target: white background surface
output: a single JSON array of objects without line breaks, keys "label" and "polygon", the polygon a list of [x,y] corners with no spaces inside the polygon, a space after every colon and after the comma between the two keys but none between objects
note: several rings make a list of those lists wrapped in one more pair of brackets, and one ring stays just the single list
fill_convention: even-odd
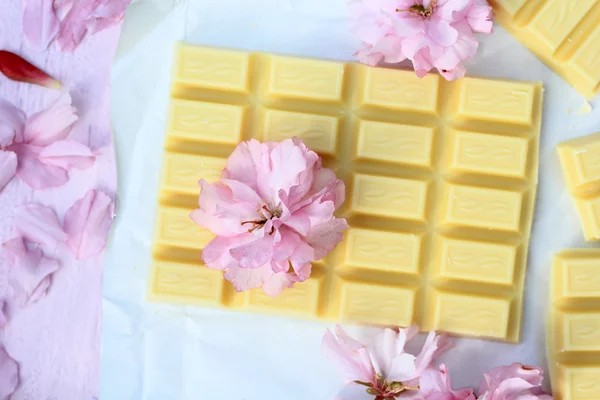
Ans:
[{"label": "white background surface", "polygon": [[[349,32],[350,25],[343,0],[139,0],[132,4],[127,16],[113,72],[112,119],[119,169],[119,213],[105,265],[101,375],[101,399],[186,400],[307,400],[332,399],[343,384],[342,379],[321,353],[320,342],[327,324],[315,323],[195,308],[146,303],[144,299],[168,96],[173,41],[184,39],[194,43],[344,60],[350,60],[359,43]],[[574,207],[564,187],[555,147],[562,140],[600,131],[600,99],[593,100],[594,112],[584,115],[575,114],[585,100],[500,28],[493,35],[483,38],[477,59],[468,65],[469,75],[543,81],[545,85],[544,117],[540,153],[540,182],[528,266],[522,342],[518,346],[462,338],[443,360],[449,365],[455,386],[478,386],[483,370],[517,361],[545,366],[544,323],[547,306],[547,287],[552,254],[566,247],[580,247],[585,245]],[[350,332],[366,339],[372,330],[354,327]]]}]

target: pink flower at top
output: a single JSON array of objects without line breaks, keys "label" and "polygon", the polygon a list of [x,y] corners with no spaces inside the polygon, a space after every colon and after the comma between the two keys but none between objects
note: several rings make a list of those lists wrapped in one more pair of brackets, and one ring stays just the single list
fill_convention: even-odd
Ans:
[{"label": "pink flower at top", "polygon": [[[418,398],[419,381],[437,357],[452,347],[452,343],[444,336],[437,336],[434,332],[430,332],[419,354],[415,356],[405,351],[405,344],[418,334],[418,327],[414,325],[409,328],[397,331],[390,329],[383,330],[368,344],[364,344],[348,336],[340,326],[336,326],[335,331],[336,337],[332,332],[327,330],[322,342],[322,349],[326,356],[336,364],[349,384],[366,386],[366,391],[377,398],[389,400],[398,398]],[[430,384],[432,391],[437,388],[437,381],[431,377]],[[472,400],[465,397],[456,400]],[[434,396],[428,400],[435,400]]]},{"label": "pink flower at top", "polygon": [[445,365],[441,364],[439,369],[433,368],[429,368],[423,372],[420,381],[420,387],[418,395],[414,398],[421,400],[477,400],[472,389],[467,389],[453,390],[448,372]]},{"label": "pink flower at top", "polygon": [[282,290],[307,279],[311,273],[311,262],[322,258],[343,239],[343,232],[348,226],[345,219],[335,218],[333,213],[345,200],[345,186],[332,170],[322,167],[321,158],[300,140],[296,138],[285,140],[279,143],[271,142],[261,143],[255,140],[240,143],[228,159],[220,181],[215,183],[200,180],[201,191],[199,199],[199,208],[191,214],[191,219],[217,235],[205,248],[201,256],[207,267],[225,271],[225,278],[231,282],[237,291],[244,291],[262,286],[266,294],[273,296],[280,294]]},{"label": "pink flower at top", "polygon": [[479,45],[474,33],[491,33],[493,29],[492,10],[486,0],[349,0],[350,13],[355,22],[353,30],[363,42],[361,49],[355,54],[359,61],[369,65],[376,65],[383,61],[390,63],[397,63],[407,59],[411,60],[418,76],[422,77],[433,68],[437,69],[446,79],[451,80],[464,76],[465,72],[463,62],[474,57]]},{"label": "pink flower at top", "polygon": [[61,51],[74,51],[87,36],[103,30],[122,22],[127,7],[131,0],[23,0],[23,27],[24,35],[29,44],[41,50],[45,50],[51,42],[56,42]]},{"label": "pink flower at top", "polygon": [[541,387],[543,379],[543,371],[541,368],[528,366],[518,363],[514,363],[509,366],[498,367],[484,374],[484,378],[480,386],[478,400],[552,400],[552,396],[544,392]]},{"label": "pink flower at top", "polygon": [[68,180],[68,171],[74,168],[83,169],[91,167],[95,161],[95,157],[89,148],[84,144],[68,139],[72,126],[77,120],[75,108],[71,106],[71,98],[67,93],[59,97],[50,107],[27,118],[23,112],[10,103],[0,100],[0,192],[15,175],[20,178],[29,186],[34,189],[44,189],[64,185]]}]

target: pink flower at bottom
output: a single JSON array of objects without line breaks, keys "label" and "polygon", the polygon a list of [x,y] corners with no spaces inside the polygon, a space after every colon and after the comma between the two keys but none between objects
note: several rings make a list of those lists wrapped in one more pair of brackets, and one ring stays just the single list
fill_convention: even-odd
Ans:
[{"label": "pink flower at bottom", "polygon": [[[420,353],[416,356],[406,352],[405,344],[418,334],[418,327],[414,325],[408,328],[397,331],[390,329],[386,329],[377,334],[369,344],[363,344],[348,336],[340,326],[336,326],[335,331],[336,337],[327,329],[322,342],[322,348],[325,355],[336,364],[349,384],[366,386],[367,393],[374,395],[379,399],[418,398],[419,381],[428,370],[435,359],[450,348],[453,344],[444,336],[437,336],[434,332],[430,332]],[[466,397],[460,400],[469,399]]]},{"label": "pink flower at bottom", "polygon": [[217,235],[203,250],[202,259],[209,268],[225,271],[225,278],[232,283],[238,292],[260,287],[269,295],[276,296],[285,288],[291,288],[295,283],[307,280],[311,273],[311,262],[325,257],[343,238],[343,231],[349,227],[344,219],[334,217],[334,212],[345,200],[345,185],[332,170],[322,167],[321,158],[300,140],[295,138],[285,140],[279,143],[271,142],[261,143],[255,140],[240,143],[229,158],[218,183],[209,183],[204,180],[200,181],[201,190],[198,208],[190,215],[194,221]]},{"label": "pink flower at bottom", "polygon": [[514,363],[509,366],[498,367],[484,374],[484,378],[480,386],[478,400],[552,400],[552,396],[544,392],[541,387],[543,379],[543,371],[541,368],[528,366],[518,363]]}]

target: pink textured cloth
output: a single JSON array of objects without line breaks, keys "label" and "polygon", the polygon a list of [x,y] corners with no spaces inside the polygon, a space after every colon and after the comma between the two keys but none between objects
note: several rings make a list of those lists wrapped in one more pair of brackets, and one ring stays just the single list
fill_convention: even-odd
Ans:
[{"label": "pink textured cloth", "polygon": [[[99,365],[101,321],[102,283],[104,252],[79,262],[70,251],[63,247],[50,255],[61,262],[62,266],[53,276],[47,295],[28,307],[20,309],[16,303],[7,308],[8,322],[0,332],[0,343],[20,365],[20,384],[11,399],[91,399],[99,395]],[[32,203],[46,205],[56,210],[58,218],[62,221],[68,208],[91,189],[100,189],[114,199],[117,185],[114,151],[110,127],[109,101],[110,97],[110,70],[120,31],[120,25],[87,38],[74,53],[61,53],[52,48],[42,53],[26,46],[22,39],[22,10],[20,0],[5,0],[2,5],[2,22],[0,26],[0,48],[20,54],[61,81],[73,98],[73,105],[77,108],[79,119],[74,126],[72,136],[89,146],[97,156],[96,163],[88,170],[74,170],[65,186],[35,192],[19,179],[13,179],[0,194],[0,243],[17,236],[13,223],[14,207]],[[0,75],[0,97],[17,105],[28,113],[42,109],[58,96],[58,91],[9,81]],[[10,293],[7,277],[7,255],[0,252],[0,301]]]}]

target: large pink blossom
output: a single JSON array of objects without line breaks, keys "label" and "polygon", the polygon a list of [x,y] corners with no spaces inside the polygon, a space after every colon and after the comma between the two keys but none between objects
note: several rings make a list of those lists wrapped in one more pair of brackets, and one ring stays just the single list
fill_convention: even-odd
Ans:
[{"label": "large pink blossom", "polygon": [[20,178],[33,189],[43,189],[60,186],[68,181],[68,173],[72,168],[85,169],[94,165],[95,157],[89,148],[84,144],[68,139],[73,124],[77,121],[76,110],[71,105],[71,98],[67,93],[59,97],[50,107],[26,118],[24,113],[13,105],[5,101],[0,101],[0,192],[15,175]]},{"label": "large pink blossom", "polygon": [[343,232],[348,226],[345,220],[334,217],[334,212],[345,200],[345,187],[332,170],[322,167],[321,158],[307,147],[300,139],[286,139],[279,143],[271,142],[261,143],[255,140],[240,143],[229,158],[218,183],[210,183],[204,180],[200,181],[201,190],[198,209],[190,215],[194,221],[217,235],[205,248],[201,256],[207,267],[226,271],[224,277],[232,283],[238,292],[262,286],[267,294],[274,296],[295,283],[306,280],[311,275],[311,262],[322,258],[343,239]]},{"label": "large pink blossom", "polygon": [[400,399],[407,396],[415,399],[418,394],[419,382],[422,375],[428,370],[435,359],[451,347],[452,343],[444,336],[438,336],[434,332],[430,332],[419,354],[415,355],[405,352],[405,344],[418,334],[418,327],[414,325],[408,328],[397,331],[390,329],[386,329],[377,334],[369,344],[364,344],[352,338],[338,325],[335,329],[335,336],[331,331],[327,330],[322,342],[322,349],[326,356],[336,364],[349,384],[366,386],[368,393],[376,396],[381,399],[394,399],[401,395]]},{"label": "large pink blossom", "polygon": [[45,50],[51,42],[56,42],[61,51],[74,51],[87,36],[103,30],[119,23],[123,20],[126,8],[131,0],[23,0],[23,27],[24,35],[29,44],[41,50]]},{"label": "large pink blossom", "polygon": [[543,379],[543,371],[541,368],[528,366],[518,363],[514,363],[510,365],[496,368],[484,374],[484,378],[479,389],[479,400],[552,400],[552,396],[544,392],[541,387]]},{"label": "large pink blossom", "polygon": [[463,62],[474,57],[479,45],[474,33],[491,33],[493,28],[491,7],[486,0],[349,0],[350,13],[355,22],[353,30],[363,42],[361,49],[355,55],[360,62],[374,66],[383,61],[390,63],[397,63],[407,59],[411,60],[417,75],[421,77],[435,67],[446,79],[452,80],[464,76],[465,72]]}]

